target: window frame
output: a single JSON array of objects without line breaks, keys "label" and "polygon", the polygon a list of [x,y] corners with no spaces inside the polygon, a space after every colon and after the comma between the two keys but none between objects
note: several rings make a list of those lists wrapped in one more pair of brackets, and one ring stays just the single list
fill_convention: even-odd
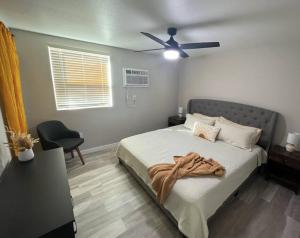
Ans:
[{"label": "window frame", "polygon": [[[50,65],[51,77],[52,85],[53,89],[56,108],[56,111],[65,111],[82,110],[86,109],[105,108],[111,108],[114,106],[113,101],[113,94],[111,70],[111,57],[110,55],[98,52],[94,52],[86,50],[73,48],[64,47],[51,45],[48,45],[48,56]],[[69,51],[74,51],[90,55],[95,55],[107,58],[108,61],[107,66],[107,77],[108,84],[110,91],[110,97],[109,99],[110,103],[106,105],[91,106],[83,107],[62,108],[58,107],[55,82],[53,69],[51,52],[50,51],[51,47],[52,48]]]}]

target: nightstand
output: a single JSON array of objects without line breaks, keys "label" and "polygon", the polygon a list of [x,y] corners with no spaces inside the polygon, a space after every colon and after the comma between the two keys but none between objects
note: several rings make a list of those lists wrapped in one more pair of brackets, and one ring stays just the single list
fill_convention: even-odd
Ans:
[{"label": "nightstand", "polygon": [[183,116],[181,117],[180,117],[176,115],[177,116],[172,116],[168,118],[168,126],[171,127],[169,126],[174,126],[179,125],[184,123],[186,119],[187,118]]},{"label": "nightstand", "polygon": [[297,195],[300,185],[300,152],[297,151],[293,152],[287,152],[284,147],[279,146],[275,146],[271,148],[269,153],[267,165],[266,178],[270,178],[276,180],[283,185],[284,185],[293,190]]}]

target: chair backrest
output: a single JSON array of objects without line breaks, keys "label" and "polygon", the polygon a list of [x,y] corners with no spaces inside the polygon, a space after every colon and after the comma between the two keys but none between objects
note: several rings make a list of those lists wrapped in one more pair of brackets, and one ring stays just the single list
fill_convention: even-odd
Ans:
[{"label": "chair backrest", "polygon": [[59,121],[53,120],[52,121],[48,121],[41,123],[37,126],[37,132],[41,140],[56,140],[64,137],[64,133],[67,129],[63,123]]}]

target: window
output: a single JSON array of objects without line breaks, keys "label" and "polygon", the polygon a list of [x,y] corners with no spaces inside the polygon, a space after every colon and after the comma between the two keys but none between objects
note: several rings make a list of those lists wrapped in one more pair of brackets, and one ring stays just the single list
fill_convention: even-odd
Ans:
[{"label": "window", "polygon": [[110,57],[105,55],[77,51],[57,48],[52,47],[48,47],[51,67],[52,78],[55,96],[56,106],[57,110],[67,110],[102,107],[112,107],[112,94],[110,74]]}]

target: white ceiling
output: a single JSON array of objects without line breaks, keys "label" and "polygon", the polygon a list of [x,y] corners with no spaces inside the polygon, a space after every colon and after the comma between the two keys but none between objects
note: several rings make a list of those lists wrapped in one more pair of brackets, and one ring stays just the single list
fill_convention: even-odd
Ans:
[{"label": "white ceiling", "polygon": [[186,50],[191,55],[198,55],[233,49],[259,45],[268,43],[279,42],[285,39],[296,40],[300,39],[299,25],[300,21],[300,0],[50,0],[0,0],[0,19],[9,27],[21,29],[96,43],[135,50],[154,48],[159,48],[160,45],[140,34],[140,31],[148,32],[164,40],[169,40],[166,31],[168,27],[177,27],[179,31],[175,38],[181,43],[212,41],[220,41],[222,47],[214,49]]}]

